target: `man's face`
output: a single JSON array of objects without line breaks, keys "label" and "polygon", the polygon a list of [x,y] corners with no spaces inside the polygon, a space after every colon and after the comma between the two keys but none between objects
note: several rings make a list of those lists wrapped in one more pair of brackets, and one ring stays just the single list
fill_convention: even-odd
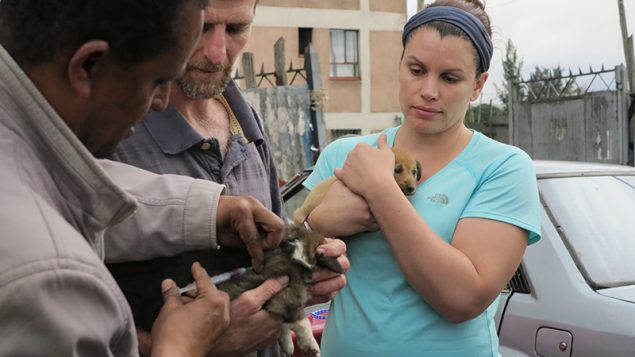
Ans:
[{"label": "man's face", "polygon": [[176,45],[156,56],[132,66],[124,67],[114,60],[104,64],[105,68],[98,79],[90,98],[90,111],[81,132],[77,133],[84,145],[98,158],[104,158],[112,155],[119,141],[132,134],[131,127],[143,117],[149,110],[162,111],[167,105],[171,81],[181,75],[201,33],[203,21],[203,12],[194,1],[186,5],[179,16]]},{"label": "man's face", "polygon": [[175,81],[187,97],[194,99],[204,99],[216,97],[223,93],[231,79],[232,66],[248,40],[254,15],[255,0],[213,0],[211,5],[205,12],[205,22],[202,35],[187,66],[186,73]]}]

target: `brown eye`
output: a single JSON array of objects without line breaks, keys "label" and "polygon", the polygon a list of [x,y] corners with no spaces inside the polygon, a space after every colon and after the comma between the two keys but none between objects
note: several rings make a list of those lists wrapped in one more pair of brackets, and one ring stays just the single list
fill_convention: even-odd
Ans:
[{"label": "brown eye", "polygon": [[403,168],[400,166],[396,166],[394,170],[394,172],[397,174],[401,174],[399,173],[403,172]]},{"label": "brown eye", "polygon": [[412,175],[415,176],[417,175],[417,170],[415,169],[416,170],[412,170]]}]

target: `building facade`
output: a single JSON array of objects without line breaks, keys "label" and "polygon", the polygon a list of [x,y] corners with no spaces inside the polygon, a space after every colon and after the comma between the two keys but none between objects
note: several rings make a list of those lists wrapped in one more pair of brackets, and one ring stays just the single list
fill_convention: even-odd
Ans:
[{"label": "building facade", "polygon": [[398,98],[397,72],[402,50],[401,32],[407,19],[406,0],[260,0],[251,36],[244,51],[253,53],[253,61],[258,72],[263,64],[266,72],[274,69],[273,44],[282,36],[285,41],[286,62],[292,61],[295,68],[304,65],[303,51],[308,43],[312,43],[319,55],[323,86],[326,99],[324,103],[325,123],[331,139],[346,134],[367,134],[393,126],[401,120]]}]

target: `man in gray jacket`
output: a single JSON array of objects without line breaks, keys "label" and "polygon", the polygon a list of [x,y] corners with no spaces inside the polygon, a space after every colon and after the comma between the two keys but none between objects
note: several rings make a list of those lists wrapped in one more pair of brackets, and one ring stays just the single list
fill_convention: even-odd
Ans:
[{"label": "man in gray jacket", "polygon": [[[219,238],[245,241],[256,267],[262,262],[262,249],[276,246],[280,239],[283,222],[249,197],[221,197],[223,185],[177,176],[159,176],[118,163],[94,160],[111,154],[118,141],[130,133],[130,128],[148,109],[164,110],[169,92],[168,82],[180,74],[202,30],[203,0],[19,0],[1,0],[0,7],[0,183],[0,308],[0,355],[53,356],[134,356],[138,354],[133,318],[122,293],[102,263],[102,259],[132,251],[137,255],[176,254],[192,247],[215,248]],[[182,301],[175,283],[168,279],[160,285],[166,302],[152,330],[153,356],[203,356],[229,323],[227,295],[216,290],[199,264],[191,267],[199,292],[194,301]],[[107,239],[117,240],[113,252],[103,250],[105,229],[131,216],[136,209],[135,223],[144,234],[154,229],[161,233],[156,240],[110,234]],[[271,295],[283,288],[285,278],[269,280]]]}]

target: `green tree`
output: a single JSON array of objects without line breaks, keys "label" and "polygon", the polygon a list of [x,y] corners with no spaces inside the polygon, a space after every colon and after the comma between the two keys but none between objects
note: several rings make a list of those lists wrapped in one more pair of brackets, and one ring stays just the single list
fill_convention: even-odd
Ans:
[{"label": "green tree", "polygon": [[508,114],[503,109],[491,103],[491,100],[490,103],[479,104],[474,106],[470,106],[466,114],[466,121],[468,124],[475,123],[488,123],[491,119],[495,117],[505,116]]},{"label": "green tree", "polygon": [[[519,57],[517,49],[511,40],[512,39],[508,39],[505,46],[505,55],[502,63],[504,80],[501,89],[495,84],[498,97],[502,104],[504,113],[508,113],[509,89],[510,83],[516,83],[522,81],[522,78],[520,73],[523,65],[523,60]],[[525,97],[524,90],[519,93],[521,98]]]}]

